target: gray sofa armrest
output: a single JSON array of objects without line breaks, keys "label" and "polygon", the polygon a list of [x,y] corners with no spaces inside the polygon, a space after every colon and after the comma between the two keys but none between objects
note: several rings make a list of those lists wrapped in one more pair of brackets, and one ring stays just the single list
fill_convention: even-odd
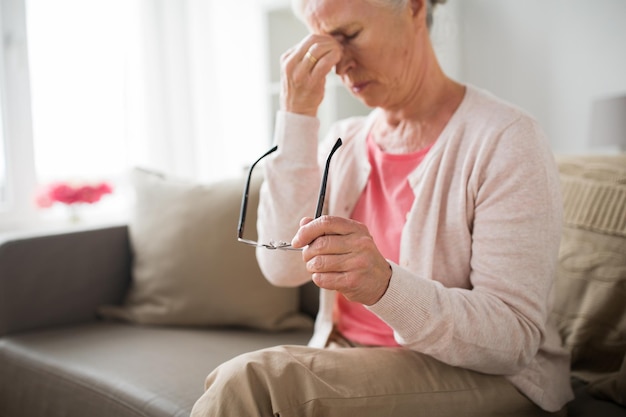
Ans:
[{"label": "gray sofa armrest", "polygon": [[96,319],[96,310],[100,305],[120,303],[130,282],[131,254],[127,227],[123,225],[103,228],[35,236],[21,236],[0,240],[0,336],[38,328],[90,321]]}]

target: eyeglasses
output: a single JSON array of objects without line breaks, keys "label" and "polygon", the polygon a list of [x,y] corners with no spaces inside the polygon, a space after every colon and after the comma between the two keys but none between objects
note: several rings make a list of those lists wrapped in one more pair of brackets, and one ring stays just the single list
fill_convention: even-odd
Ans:
[{"label": "eyeglasses", "polygon": [[[249,169],[242,199],[238,228],[238,241],[256,247],[263,247],[269,249],[290,250],[299,251],[303,248],[293,248],[289,242],[272,240],[268,243],[260,243],[256,241],[246,239],[243,237],[251,179],[254,167],[264,158],[277,150],[279,146],[274,146],[254,162]],[[332,157],[335,152],[343,143],[340,137],[335,143],[330,153],[327,158],[320,188],[315,216],[316,219],[321,216],[323,209],[327,185],[329,167]]]}]

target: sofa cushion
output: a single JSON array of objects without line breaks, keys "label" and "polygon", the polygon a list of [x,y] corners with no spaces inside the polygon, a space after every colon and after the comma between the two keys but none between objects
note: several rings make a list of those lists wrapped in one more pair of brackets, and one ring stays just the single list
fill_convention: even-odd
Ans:
[{"label": "sofa cushion", "polygon": [[614,378],[622,365],[626,351],[626,231],[626,156],[588,156],[584,157],[564,157],[559,159],[564,205],[564,228],[559,257],[559,262],[555,286],[555,302],[551,318],[556,322],[565,345],[571,352],[573,374],[587,381],[603,378],[605,387],[615,386],[605,378]]},{"label": "sofa cushion", "polygon": [[203,392],[204,381],[207,375],[220,364],[242,353],[282,344],[305,344],[310,336],[310,331],[279,332],[264,332],[236,329],[191,329],[139,326],[123,323],[95,322],[90,324],[70,326],[0,338],[0,416],[92,417],[189,416],[193,405]]},{"label": "sofa cushion", "polygon": [[626,408],[611,401],[606,401],[606,398],[598,399],[596,395],[590,394],[590,388],[588,383],[576,378],[572,378],[572,386],[575,396],[574,400],[567,404],[567,416],[576,417],[581,417],[585,416],[592,417],[626,417]]},{"label": "sofa cushion", "polygon": [[622,367],[618,372],[610,374],[593,382],[589,389],[590,393],[596,397],[605,400],[614,401],[626,407],[626,356],[622,363]]},{"label": "sofa cushion", "polygon": [[[198,184],[166,177],[155,173],[137,169],[133,174],[136,197],[134,213],[129,225],[129,232],[133,257],[131,286],[123,306],[105,306],[99,311],[105,317],[122,319],[144,324],[200,326],[243,326],[267,330],[311,327],[311,318],[299,312],[299,294],[296,288],[276,288],[265,280],[257,264],[254,249],[238,242],[236,238],[237,223],[244,178],[234,178],[207,185]],[[260,179],[256,178],[251,189],[247,222],[250,226],[246,234],[254,235]]]}]

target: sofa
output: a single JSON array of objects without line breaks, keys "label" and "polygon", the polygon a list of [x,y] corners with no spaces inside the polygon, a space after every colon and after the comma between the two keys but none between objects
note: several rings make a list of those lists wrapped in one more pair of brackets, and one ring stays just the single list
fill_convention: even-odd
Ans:
[{"label": "sofa", "polygon": [[[300,288],[274,288],[263,279],[255,260],[254,249],[235,241],[243,178],[234,178],[211,184],[194,184],[138,169],[132,176],[136,194],[132,217],[122,225],[79,226],[57,232],[27,232],[0,235],[0,417],[188,416],[196,399],[202,394],[204,378],[221,363],[241,353],[279,344],[306,344],[312,332],[312,322],[317,309],[318,289],[310,283]],[[626,416],[626,155],[559,158],[565,208],[565,222],[551,318],[557,325],[567,348],[572,352],[572,384],[577,398],[567,405],[569,416]],[[255,177],[250,197],[246,235],[254,239],[255,210],[261,178]]]}]

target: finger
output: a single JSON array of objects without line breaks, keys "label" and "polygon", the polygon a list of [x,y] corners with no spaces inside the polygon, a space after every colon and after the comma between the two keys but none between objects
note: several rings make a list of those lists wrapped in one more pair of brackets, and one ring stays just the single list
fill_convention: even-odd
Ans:
[{"label": "finger", "polygon": [[338,41],[330,36],[311,34],[281,56],[281,80],[280,109],[295,113],[313,116],[317,116],[317,111],[324,97],[326,77],[340,60],[342,53],[342,46]]},{"label": "finger", "polygon": [[311,61],[305,57],[306,53],[311,45],[309,38],[285,53],[281,57],[281,81],[280,108],[286,111],[313,116],[317,115],[317,110],[324,96],[325,88],[326,74],[330,72],[330,67],[326,68],[329,64],[325,62],[320,65],[313,65]]},{"label": "finger", "polygon": [[380,254],[373,240],[369,235],[357,234],[331,235],[320,236],[304,249],[302,255],[307,271],[312,274],[317,273],[332,273],[341,272],[368,275],[389,269],[387,260]]},{"label": "finger", "polygon": [[[309,223],[315,219],[311,217],[304,217],[300,220],[299,225],[301,227]],[[300,248],[305,246],[307,245],[298,246],[294,246],[294,242],[293,239],[292,238],[291,246],[295,248]],[[295,242],[297,244],[299,244],[299,242]]]},{"label": "finger", "polygon": [[335,39],[329,36],[310,35],[298,47],[299,52],[293,57],[298,57],[302,66],[312,72],[320,72],[324,76],[339,62],[341,55],[341,44]]},{"label": "finger", "polygon": [[312,280],[316,286],[327,290],[342,291],[345,286],[345,274],[341,272],[335,273],[312,273]]},{"label": "finger", "polygon": [[[324,258],[331,258],[325,260],[326,266],[322,266],[321,269],[329,269],[328,271],[320,272],[311,272],[312,280],[318,287],[330,290],[334,290],[340,292],[349,300],[359,302],[366,305],[371,305],[377,302],[384,294],[387,290],[392,272],[391,266],[386,261],[377,267],[363,258],[354,264],[352,261],[353,256],[349,256],[350,259],[340,259],[344,256],[327,256]],[[319,266],[312,266],[309,264],[307,269],[317,269]]]},{"label": "finger", "polygon": [[312,256],[305,260],[307,272],[311,274],[322,273],[337,273],[351,271],[360,269],[358,263],[353,262],[355,255],[347,251],[341,252],[333,252]]},{"label": "finger", "polygon": [[305,51],[302,60],[308,65],[313,67],[328,54],[332,51],[333,45],[324,45],[322,42],[312,43]]},{"label": "finger", "polygon": [[309,60],[313,67],[318,61],[318,60],[312,53],[310,48],[305,54],[305,58]]},{"label": "finger", "polygon": [[315,219],[311,217],[305,217],[300,220],[299,226],[303,226],[309,223]]},{"label": "finger", "polygon": [[291,242],[296,247],[303,247],[310,244],[319,237],[327,235],[346,235],[352,233],[356,233],[362,229],[362,225],[359,223],[349,219],[333,216],[324,215],[301,226]]}]

